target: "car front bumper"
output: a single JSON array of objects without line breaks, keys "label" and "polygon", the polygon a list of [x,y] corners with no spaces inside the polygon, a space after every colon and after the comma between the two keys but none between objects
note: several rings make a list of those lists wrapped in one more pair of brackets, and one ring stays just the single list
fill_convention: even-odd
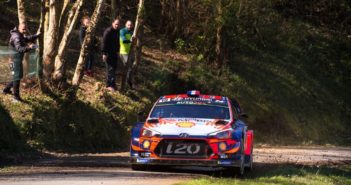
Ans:
[{"label": "car front bumper", "polygon": [[131,157],[130,159],[130,163],[132,164],[145,165],[159,165],[180,166],[198,166],[219,167],[240,167],[241,161],[242,160],[226,159],[213,159],[209,160],[197,159],[159,159],[151,158],[135,157]]}]

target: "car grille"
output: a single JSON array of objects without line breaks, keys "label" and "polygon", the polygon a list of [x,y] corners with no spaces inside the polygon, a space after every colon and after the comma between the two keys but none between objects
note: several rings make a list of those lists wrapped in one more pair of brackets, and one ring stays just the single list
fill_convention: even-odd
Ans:
[{"label": "car grille", "polygon": [[202,159],[209,158],[209,157],[212,153],[212,151],[206,141],[202,140],[185,140],[167,139],[163,139],[158,145],[155,150],[155,154],[159,156],[159,157],[170,158],[189,158]]}]

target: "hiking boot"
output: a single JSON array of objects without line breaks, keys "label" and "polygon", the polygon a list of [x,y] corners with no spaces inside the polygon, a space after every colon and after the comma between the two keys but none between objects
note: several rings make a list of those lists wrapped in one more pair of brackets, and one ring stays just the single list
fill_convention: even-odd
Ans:
[{"label": "hiking boot", "polygon": [[92,71],[88,71],[87,75],[90,77],[94,77],[94,75]]},{"label": "hiking boot", "polygon": [[134,89],[133,85],[132,80],[128,80],[127,83],[131,90],[132,89],[133,90]]},{"label": "hiking boot", "polygon": [[12,91],[8,89],[5,89],[1,92],[5,95],[12,94]]},{"label": "hiking boot", "polygon": [[107,90],[111,92],[115,92],[116,91],[115,88],[111,87],[107,87]]}]

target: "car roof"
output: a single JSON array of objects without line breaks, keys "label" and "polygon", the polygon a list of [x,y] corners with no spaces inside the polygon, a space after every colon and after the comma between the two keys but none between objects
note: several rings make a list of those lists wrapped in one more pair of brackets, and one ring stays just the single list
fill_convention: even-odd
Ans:
[{"label": "car roof", "polygon": [[172,95],[169,95],[161,96],[157,102],[156,101],[156,106],[181,104],[186,105],[210,105],[225,106],[225,107],[229,106],[228,98],[223,96],[207,95],[201,95],[201,94],[194,96],[186,94],[176,94]]},{"label": "car roof", "polygon": [[167,98],[172,98],[170,99],[179,98],[201,98],[206,99],[223,100],[227,100],[228,98],[223,96],[213,95],[207,95],[201,94],[197,96],[190,96],[186,94],[174,94],[170,95],[165,95],[160,97],[160,99]]}]

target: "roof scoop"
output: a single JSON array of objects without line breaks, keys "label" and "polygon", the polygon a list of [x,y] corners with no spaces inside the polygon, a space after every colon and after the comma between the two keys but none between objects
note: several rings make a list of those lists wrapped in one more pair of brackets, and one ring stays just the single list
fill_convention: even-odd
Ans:
[{"label": "roof scoop", "polygon": [[192,91],[188,91],[187,94],[188,97],[199,97],[200,95],[200,91],[196,90],[190,90]]}]

